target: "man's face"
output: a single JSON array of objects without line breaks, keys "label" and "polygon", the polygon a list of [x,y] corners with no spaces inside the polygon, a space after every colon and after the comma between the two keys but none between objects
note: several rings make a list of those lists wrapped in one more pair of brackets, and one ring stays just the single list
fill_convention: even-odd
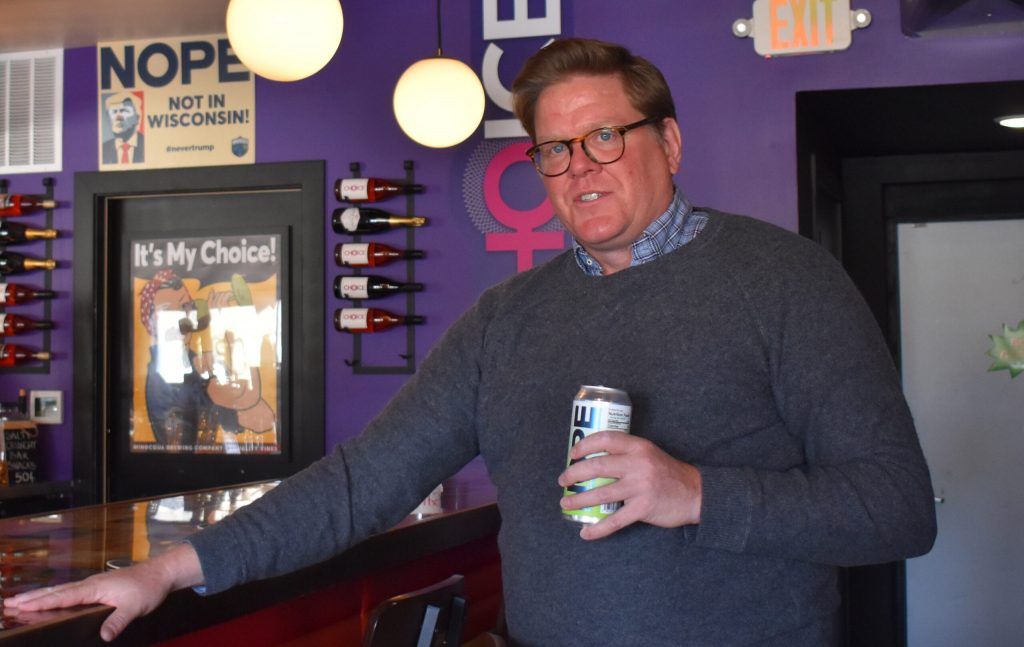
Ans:
[{"label": "man's face", "polygon": [[[617,162],[603,165],[590,160],[575,142],[569,170],[560,176],[543,178],[546,191],[562,224],[587,250],[601,261],[604,253],[627,250],[649,224],[667,208],[673,193],[672,175],[678,170],[681,150],[679,131],[675,121],[669,118],[665,123],[664,141],[658,137],[655,125],[640,127],[626,133],[624,154]],[[630,104],[619,75],[575,76],[547,88],[540,94],[535,111],[535,130],[538,143],[553,140],[568,140],[602,127],[626,125],[650,116],[642,114]]]},{"label": "man's face", "polygon": [[115,135],[120,136],[129,137],[135,130],[138,124],[139,116],[131,101],[125,100],[120,104],[112,105],[107,108],[112,130]]}]

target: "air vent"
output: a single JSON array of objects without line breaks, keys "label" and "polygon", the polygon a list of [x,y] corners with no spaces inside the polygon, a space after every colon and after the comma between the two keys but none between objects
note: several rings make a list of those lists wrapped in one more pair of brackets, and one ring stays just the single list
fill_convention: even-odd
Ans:
[{"label": "air vent", "polygon": [[0,54],[0,143],[0,174],[61,171],[62,166],[62,125],[63,49]]}]

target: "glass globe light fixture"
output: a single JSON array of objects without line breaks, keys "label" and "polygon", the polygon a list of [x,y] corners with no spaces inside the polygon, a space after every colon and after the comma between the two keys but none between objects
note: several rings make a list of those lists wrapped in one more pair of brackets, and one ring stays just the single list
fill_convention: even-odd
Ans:
[{"label": "glass globe light fixture", "polygon": [[436,148],[451,147],[467,139],[478,127],[482,119],[485,106],[484,90],[478,77],[469,66],[455,59],[439,56],[418,61],[405,70],[397,83],[393,97],[393,107],[396,118],[401,128],[411,139],[425,146]]},{"label": "glass globe light fixture", "polygon": [[1020,129],[1024,129],[1024,114],[1016,114],[1014,115],[1008,115],[997,118],[996,121],[1002,126],[1009,128]]},{"label": "glass globe light fixture", "polygon": [[465,140],[476,130],[482,119],[485,106],[485,95],[480,79],[469,66],[455,59],[442,56],[441,1],[436,1],[437,28],[437,56],[418,61],[406,69],[396,85],[393,96],[393,109],[399,126],[411,139],[425,146],[436,148],[451,147]]},{"label": "glass globe light fixture", "polygon": [[234,52],[245,66],[257,75],[276,81],[295,81],[312,75],[325,66],[334,55],[339,45],[343,30],[343,15],[339,0],[231,0],[227,8],[226,23],[228,38]]}]

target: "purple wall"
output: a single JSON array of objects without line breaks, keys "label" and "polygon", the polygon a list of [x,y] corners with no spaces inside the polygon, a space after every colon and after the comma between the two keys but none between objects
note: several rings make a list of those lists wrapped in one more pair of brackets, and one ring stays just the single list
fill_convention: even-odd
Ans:
[{"label": "purple wall", "polygon": [[[685,152],[678,183],[695,203],[750,214],[795,230],[797,202],[794,105],[797,91],[1024,79],[1024,36],[1003,36],[911,39],[901,35],[896,1],[854,0],[854,8],[871,10],[874,20],[869,28],[854,33],[852,48],[842,53],[765,60],[753,53],[753,41],[732,36],[732,21],[752,16],[750,0],[683,4],[675,0],[589,0],[563,3],[563,33],[615,40],[650,59],[663,70],[676,97]],[[418,265],[417,278],[429,286],[418,300],[418,309],[429,318],[418,334],[420,357],[482,289],[517,270],[514,253],[486,253],[484,239],[463,208],[463,179],[468,162],[485,146],[481,133],[453,150],[439,151],[419,146],[403,136],[390,113],[391,92],[400,74],[413,61],[434,53],[434,4],[411,0],[393,0],[402,10],[382,12],[376,2],[344,1],[346,30],[337,56],[315,77],[289,85],[257,80],[256,155],[259,162],[326,159],[328,181],[348,174],[348,162],[360,161],[364,175],[402,177],[402,160],[411,159],[427,192],[416,200],[419,211],[433,220],[416,237],[430,257]],[[325,321],[327,358],[327,447],[358,432],[405,379],[391,376],[354,376],[342,361],[351,351],[351,338],[335,332],[329,320]],[[74,171],[96,171],[96,77],[94,48],[67,50],[65,58],[64,172],[57,174],[57,198],[70,205]],[[62,328],[53,334],[58,353],[51,376],[0,376],[0,400],[14,399],[18,387],[64,390],[68,420],[72,404],[71,263],[54,272],[54,286],[63,294],[54,304],[54,316]],[[444,52],[480,69],[483,47],[479,2],[448,3],[444,17]],[[508,205],[524,211],[540,203],[540,188],[527,164],[517,164],[502,177],[501,192]],[[68,423],[46,429],[46,476],[58,479],[70,478],[71,428]],[[507,84],[534,41],[505,41],[500,77]],[[404,336],[383,334],[364,341],[365,353],[383,361],[402,350]],[[12,191],[36,191],[41,175],[11,175]],[[70,206],[56,211],[57,226],[70,234],[72,219]],[[66,237],[54,246],[57,259],[71,259],[71,239]],[[339,237],[325,224],[325,242],[329,258]],[[342,303],[326,294],[328,317]],[[340,271],[332,265],[326,267],[327,286]],[[543,12],[543,2],[530,2],[533,11]],[[504,18],[511,0],[499,3]],[[543,251],[535,256],[537,263],[552,254]],[[338,205],[328,194],[328,212]],[[502,112],[489,105],[488,117]]]}]

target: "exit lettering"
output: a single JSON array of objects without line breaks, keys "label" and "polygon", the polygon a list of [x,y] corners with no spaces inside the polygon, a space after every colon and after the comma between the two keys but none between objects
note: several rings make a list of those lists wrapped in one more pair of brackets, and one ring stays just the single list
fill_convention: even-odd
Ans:
[{"label": "exit lettering", "polygon": [[833,0],[770,0],[771,37],[772,49],[803,48],[818,46],[822,41],[822,35],[825,45],[832,45],[834,41],[833,14]]},{"label": "exit lettering", "polygon": [[764,56],[778,56],[843,50],[850,46],[854,27],[851,22],[850,0],[754,0],[752,33],[756,52]]}]

